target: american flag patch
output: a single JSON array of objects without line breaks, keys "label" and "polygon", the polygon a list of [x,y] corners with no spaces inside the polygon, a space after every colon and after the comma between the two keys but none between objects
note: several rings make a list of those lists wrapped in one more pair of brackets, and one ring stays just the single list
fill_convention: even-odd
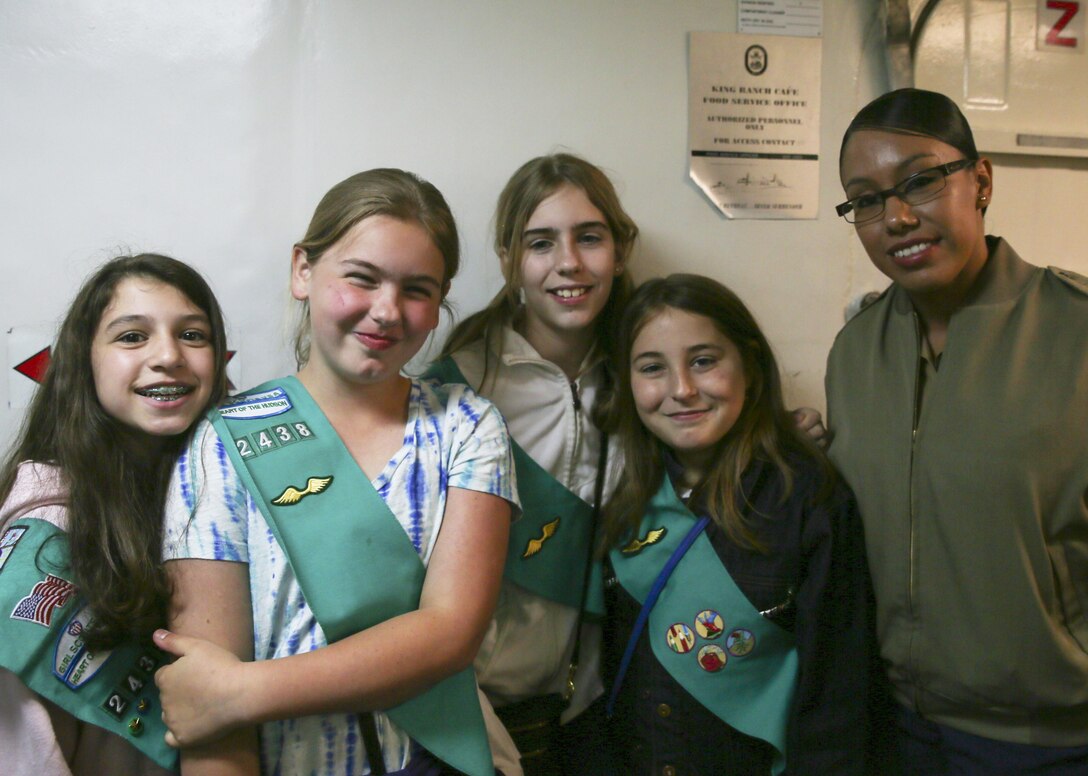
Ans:
[{"label": "american flag patch", "polygon": [[46,579],[35,584],[30,594],[18,602],[10,617],[36,623],[49,628],[54,611],[65,604],[76,592],[76,587],[70,582],[54,575],[47,575]]}]

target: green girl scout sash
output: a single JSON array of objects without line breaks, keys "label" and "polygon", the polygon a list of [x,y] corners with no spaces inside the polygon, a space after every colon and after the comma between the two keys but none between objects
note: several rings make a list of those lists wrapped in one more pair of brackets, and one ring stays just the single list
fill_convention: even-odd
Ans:
[{"label": "green girl scout sash", "polygon": [[[426,570],[405,532],[302,384],[292,376],[264,384],[225,403],[208,416],[225,445],[239,474],[287,556],[305,596],[330,643],[417,608]],[[494,769],[471,667],[442,681],[410,700],[384,712],[435,757],[472,776],[492,776]]]},{"label": "green girl scout sash", "polygon": [[[797,656],[794,636],[762,616],[742,593],[721,562],[704,531],[697,536],[676,567],[649,614],[647,630],[654,655],[671,676],[710,711],[737,730],[770,743],[777,750],[773,772],[780,773],[785,767],[785,745],[788,716],[797,682]],[[640,603],[644,602],[657,575],[697,520],[694,515],[680,502],[667,476],[640,524],[638,536],[624,547],[611,550],[610,557],[618,582]]]},{"label": "green girl scout sash", "polygon": [[[511,525],[504,577],[540,596],[577,609],[582,605],[584,576],[580,573],[589,557],[594,536],[593,508],[558,482],[515,442],[511,441],[522,511],[521,517]],[[604,615],[603,576],[600,561],[595,561],[585,594],[585,611],[598,616]],[[467,385],[467,381],[452,358],[448,357],[431,365],[425,375],[443,382]]]},{"label": "green girl scout sash", "polygon": [[48,520],[27,516],[9,523],[0,533],[0,666],[17,674],[28,688],[84,722],[119,735],[160,766],[167,769],[177,769],[177,752],[165,744],[166,728],[161,719],[162,710],[152,674],[165,660],[165,655],[150,644],[125,644],[109,650],[92,653],[86,647],[80,633],[94,620],[89,608],[81,600],[70,578],[67,535]]}]

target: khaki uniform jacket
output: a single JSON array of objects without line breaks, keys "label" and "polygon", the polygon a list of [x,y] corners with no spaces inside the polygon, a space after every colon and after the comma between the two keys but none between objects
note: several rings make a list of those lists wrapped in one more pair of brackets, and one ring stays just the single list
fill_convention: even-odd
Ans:
[{"label": "khaki uniform jacket", "polygon": [[974,734],[1006,741],[1049,746],[1088,745],[1088,281],[1064,270],[1038,268],[1022,261],[1003,240],[987,237],[990,253],[971,300],[952,317],[939,369],[928,378],[923,403],[919,388],[921,335],[917,316],[905,292],[895,285],[842,329],[828,358],[827,385],[829,426],[834,435],[830,455],[859,499],[878,608],[878,634],[897,700],[931,720]]}]

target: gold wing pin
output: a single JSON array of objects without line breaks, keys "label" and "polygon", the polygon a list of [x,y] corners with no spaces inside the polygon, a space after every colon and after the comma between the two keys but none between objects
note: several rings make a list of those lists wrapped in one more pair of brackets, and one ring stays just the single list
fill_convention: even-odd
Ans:
[{"label": "gold wing pin", "polygon": [[281,495],[271,501],[272,505],[283,506],[293,505],[301,501],[305,496],[320,493],[327,488],[333,479],[332,475],[327,477],[312,477],[308,479],[305,487],[301,490],[297,489],[292,486],[288,486]]},{"label": "gold wing pin", "polygon": [[556,533],[561,519],[557,518],[551,522],[544,525],[542,529],[542,534],[540,538],[534,538],[529,540],[522,556],[523,559],[528,558],[538,553],[542,550],[544,543]]},{"label": "gold wing pin", "polygon": [[649,530],[644,539],[634,539],[620,550],[624,554],[635,554],[641,551],[645,547],[659,542],[667,534],[667,528],[661,526],[661,528]]}]

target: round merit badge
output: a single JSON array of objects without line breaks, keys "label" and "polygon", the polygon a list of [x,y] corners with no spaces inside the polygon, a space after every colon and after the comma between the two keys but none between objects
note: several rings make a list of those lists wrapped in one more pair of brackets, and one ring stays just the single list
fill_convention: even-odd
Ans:
[{"label": "round merit badge", "polygon": [[707,609],[696,615],[695,624],[695,628],[698,634],[705,639],[716,639],[723,633],[724,623],[722,617],[714,610]]},{"label": "round merit badge", "polygon": [[724,668],[728,659],[724,651],[717,645],[712,644],[703,646],[698,652],[697,657],[700,667],[709,672],[717,672]]},{"label": "round merit badge", "polygon": [[755,643],[755,637],[749,630],[743,629],[735,629],[729,635],[726,640],[726,647],[729,653],[737,657],[742,657],[748,654],[754,649]]},{"label": "round merit badge", "polygon": [[675,623],[669,627],[666,637],[667,643],[672,650],[678,653],[686,653],[692,650],[695,642],[695,636],[692,630],[684,623]]}]

